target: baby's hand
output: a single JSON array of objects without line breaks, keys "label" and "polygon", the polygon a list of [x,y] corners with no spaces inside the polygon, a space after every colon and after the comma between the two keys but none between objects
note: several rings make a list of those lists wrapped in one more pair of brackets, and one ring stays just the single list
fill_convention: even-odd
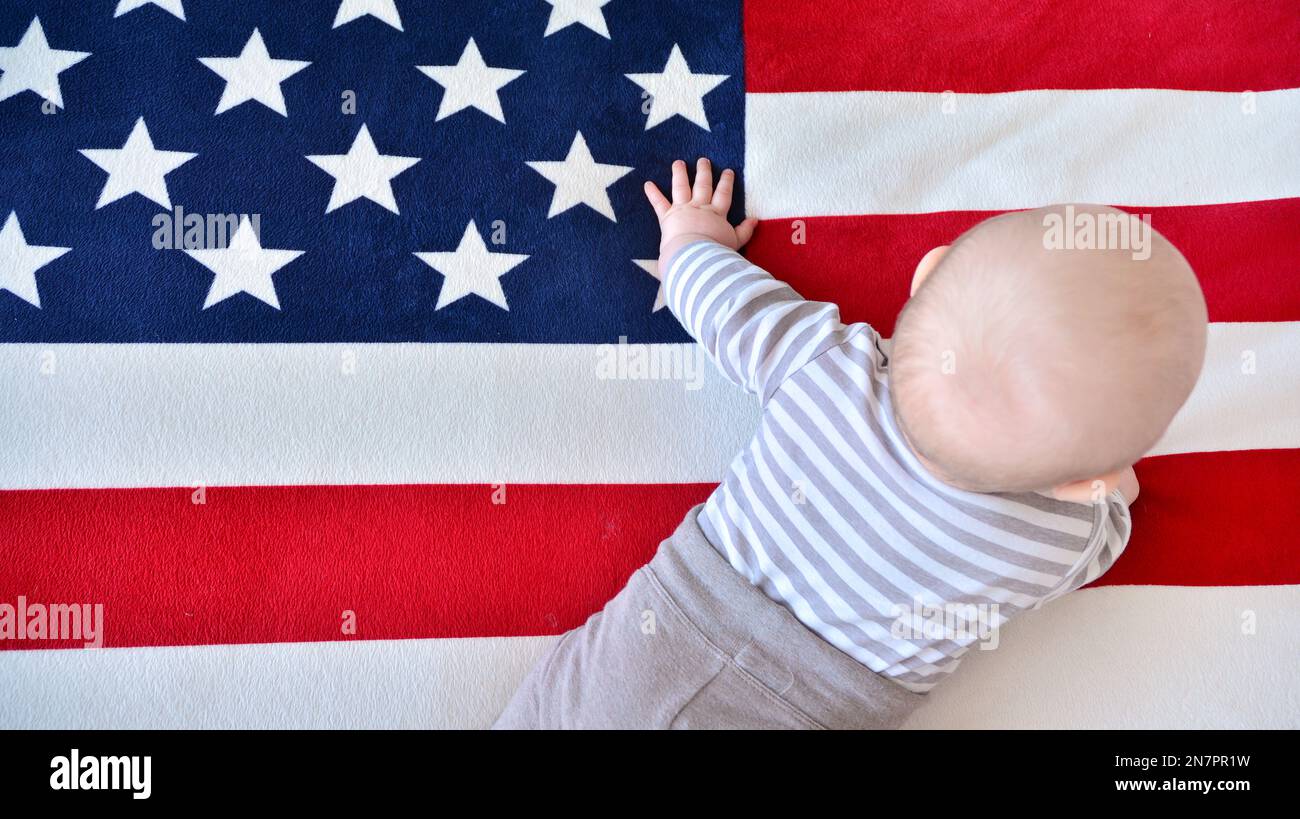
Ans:
[{"label": "baby's hand", "polygon": [[736,250],[750,240],[758,220],[750,218],[733,228],[726,216],[731,206],[735,175],[731,169],[724,170],[714,192],[711,165],[708,159],[699,158],[693,191],[688,178],[686,162],[677,160],[672,168],[672,202],[667,198],[653,182],[646,181],[645,192],[658,217],[662,234],[660,250],[660,265],[665,264],[679,248],[696,241],[712,240]]}]

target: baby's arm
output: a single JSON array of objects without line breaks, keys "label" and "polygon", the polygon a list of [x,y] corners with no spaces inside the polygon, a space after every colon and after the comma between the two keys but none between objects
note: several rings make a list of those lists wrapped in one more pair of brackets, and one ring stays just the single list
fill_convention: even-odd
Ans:
[{"label": "baby's arm", "polygon": [[685,162],[674,162],[671,203],[652,182],[646,182],[646,193],[659,218],[662,234],[659,264],[667,305],[692,336],[698,340],[725,376],[766,402],[785,378],[820,353],[845,340],[852,332],[840,322],[838,308],[831,304],[808,301],[735,252],[751,238],[757,219],[747,219],[735,228],[727,220],[735,177],[731,170],[724,171],[714,192],[709,160],[700,159],[694,189],[689,182]]}]

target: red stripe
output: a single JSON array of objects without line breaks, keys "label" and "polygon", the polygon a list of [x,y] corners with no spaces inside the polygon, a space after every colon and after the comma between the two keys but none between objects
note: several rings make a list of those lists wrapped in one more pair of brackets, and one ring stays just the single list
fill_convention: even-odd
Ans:
[{"label": "red stripe", "polygon": [[1122,557],[1095,585],[1153,584],[1198,586],[1300,584],[1300,454],[1300,450],[1262,450],[1258,451],[1182,454],[1149,458],[1136,465],[1142,490],[1133,507],[1134,533]]},{"label": "red stripe", "polygon": [[[892,334],[894,319],[906,300],[915,265],[930,248],[950,243],[965,230],[997,212],[962,212],[810,218],[798,220],[771,220],[762,222],[746,253],[752,261],[789,283],[806,298],[838,303],[845,321],[866,321],[886,336]],[[1124,209],[1151,215],[1152,226],[1177,246],[1196,270],[1205,293],[1211,321],[1300,321],[1300,198],[1218,205]],[[794,243],[799,222],[803,222],[805,244]]]},{"label": "red stripe", "polygon": [[[574,627],[616,593],[690,508],[708,496],[711,485],[625,486],[509,485],[504,506],[492,503],[492,487],[482,485],[207,488],[205,505],[193,505],[190,489],[0,491],[6,553],[0,571],[0,603],[14,604],[20,594],[32,602],[103,603],[107,646],[224,644],[365,639],[555,634]],[[343,611],[355,611],[358,627],[355,639],[340,632]],[[0,647],[45,648],[59,644],[0,641]]]},{"label": "red stripe", "polygon": [[[0,602],[103,603],[106,646],[139,646],[553,634],[577,625],[615,594],[689,509],[709,495],[709,484],[616,486],[511,485],[505,505],[493,505],[490,486],[447,486],[209,488],[204,506],[192,505],[189,489],[0,491],[7,552],[0,570]],[[1105,583],[1211,585],[1300,583],[1296,496],[1300,496],[1300,450],[1180,455],[1149,459],[1138,466],[1143,489],[1134,511],[1136,533],[1122,558],[1105,578]],[[0,648],[61,648],[72,643],[4,640]],[[344,610],[357,612],[357,635],[344,635],[339,627]]]},{"label": "red stripe", "polygon": [[993,92],[1035,89],[1159,88],[1219,91],[1259,91],[1300,86],[1300,13],[1294,0],[1260,0],[1248,3],[1226,3],[1221,0],[1097,0],[1064,6],[1045,0],[846,0],[828,7],[824,0],[748,0],[744,5],[746,84],[750,92],[837,91],[851,90]]}]

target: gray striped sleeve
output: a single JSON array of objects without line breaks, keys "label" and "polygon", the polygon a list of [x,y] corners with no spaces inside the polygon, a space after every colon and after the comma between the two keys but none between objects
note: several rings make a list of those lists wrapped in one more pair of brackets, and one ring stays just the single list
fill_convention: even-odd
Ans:
[{"label": "gray striped sleeve", "polygon": [[665,289],[667,306],[692,336],[699,342],[725,376],[766,403],[790,374],[827,350],[842,343],[867,325],[844,326],[835,305],[805,300],[798,293],[734,251],[715,242],[698,242],[679,249],[667,266]]}]

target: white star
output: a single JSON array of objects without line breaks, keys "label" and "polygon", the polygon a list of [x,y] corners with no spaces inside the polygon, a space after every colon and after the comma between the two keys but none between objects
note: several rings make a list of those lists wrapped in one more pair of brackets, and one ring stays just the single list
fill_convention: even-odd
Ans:
[{"label": "white star", "polygon": [[435,121],[440,121],[457,112],[470,107],[476,108],[500,122],[506,123],[498,92],[502,87],[526,73],[522,70],[489,67],[484,61],[474,40],[470,38],[457,64],[453,66],[416,66],[420,71],[445,88]]},{"label": "white star", "polygon": [[11,212],[0,231],[0,290],[8,290],[38,308],[40,304],[35,271],[68,252],[69,248],[34,246],[27,244],[15,212]]},{"label": "white star", "polygon": [[249,294],[276,309],[281,309],[271,275],[303,254],[303,251],[270,249],[263,249],[256,233],[247,219],[243,219],[227,247],[215,249],[185,249],[186,253],[213,272],[215,276],[203,306],[203,310],[240,292]]},{"label": "white star", "polygon": [[255,29],[238,57],[221,57],[199,58],[200,62],[226,80],[226,85],[215,112],[220,114],[247,101],[254,100],[261,103],[275,112],[287,117],[287,110],[280,84],[294,74],[309,66],[309,61],[271,59],[259,30]]},{"label": "white star", "polygon": [[38,17],[34,18],[19,43],[13,47],[0,47],[0,69],[4,72],[0,79],[0,102],[25,91],[32,91],[60,108],[64,106],[57,74],[87,58],[90,53],[51,49]]},{"label": "white star", "polygon": [[155,5],[169,12],[183,21],[186,20],[182,0],[119,0],[114,17],[120,17],[129,12],[149,4]]},{"label": "white star", "polygon": [[394,0],[341,0],[332,29],[336,29],[345,24],[367,15],[373,16],[399,31],[403,31],[402,23]]},{"label": "white star", "polygon": [[659,282],[659,286],[652,312],[657,312],[666,306],[665,292],[657,258],[647,260],[633,260],[636,265],[652,276]]},{"label": "white star", "polygon": [[615,182],[632,171],[632,167],[596,163],[582,134],[578,131],[565,161],[542,161],[525,163],[557,186],[547,218],[552,218],[580,204],[585,204],[613,221],[617,221],[607,190]]},{"label": "white star", "polygon": [[367,198],[394,213],[399,213],[391,184],[392,179],[419,162],[420,158],[380,155],[367,127],[364,123],[346,155],[306,156],[308,160],[333,176],[336,181],[325,213],[329,213],[357,199]]},{"label": "white star", "polygon": [[610,40],[610,36],[602,8],[612,0],[546,0],[552,7],[544,37],[555,33],[570,25],[577,23]]},{"label": "white star", "polygon": [[435,311],[469,295],[477,295],[505,310],[509,309],[504,292],[499,281],[500,277],[528,259],[528,255],[489,252],[472,219],[468,225],[456,250],[451,252],[416,252],[416,256],[444,276]]},{"label": "white star", "polygon": [[651,95],[651,107],[646,126],[647,131],[677,114],[709,132],[710,128],[703,102],[703,97],[727,79],[730,75],[692,74],[679,46],[674,44],[663,72],[656,74],[630,74],[624,75]]},{"label": "white star", "polygon": [[122,149],[84,149],[79,152],[110,174],[96,205],[97,209],[133,193],[138,193],[169,210],[172,206],[165,180],[166,175],[198,155],[193,153],[156,150],[143,117],[136,122]]}]

